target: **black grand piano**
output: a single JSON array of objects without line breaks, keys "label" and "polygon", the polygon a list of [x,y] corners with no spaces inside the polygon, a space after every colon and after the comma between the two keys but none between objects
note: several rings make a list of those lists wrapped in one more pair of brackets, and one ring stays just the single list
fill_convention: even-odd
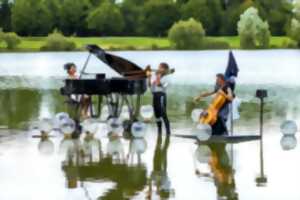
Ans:
[{"label": "black grand piano", "polygon": [[[109,113],[109,117],[119,117],[123,106],[127,106],[130,114],[130,120],[133,121],[138,118],[141,102],[141,96],[145,93],[147,89],[146,72],[139,66],[123,58],[106,52],[97,45],[87,45],[86,48],[89,52],[89,54],[85,64],[80,74],[79,79],[74,80],[69,79],[65,80],[65,86],[61,90],[62,94],[68,97],[72,95],[87,95],[92,96],[92,102],[94,106],[90,106],[92,117],[99,117],[101,113],[101,108],[104,104],[108,106]],[[92,74],[95,78],[84,78],[85,75],[92,75],[85,72],[88,65],[91,55],[95,56],[108,66],[118,73],[121,77],[107,78],[105,74]]]}]

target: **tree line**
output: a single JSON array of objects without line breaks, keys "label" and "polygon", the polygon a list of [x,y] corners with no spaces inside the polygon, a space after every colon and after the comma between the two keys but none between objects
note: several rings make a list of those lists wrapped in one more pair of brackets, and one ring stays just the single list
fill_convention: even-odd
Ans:
[{"label": "tree line", "polygon": [[15,32],[19,35],[24,36],[45,36],[57,29],[65,35],[88,36],[166,36],[172,25],[181,20],[187,20],[192,18],[202,23],[207,35],[213,36],[238,35],[237,24],[240,19],[240,15],[246,10],[251,7],[255,7],[258,11],[260,16],[263,20],[268,22],[271,35],[285,35],[290,28],[291,21],[293,17],[293,4],[288,0],[121,0],[34,0],[0,0],[0,27],[5,32]]}]

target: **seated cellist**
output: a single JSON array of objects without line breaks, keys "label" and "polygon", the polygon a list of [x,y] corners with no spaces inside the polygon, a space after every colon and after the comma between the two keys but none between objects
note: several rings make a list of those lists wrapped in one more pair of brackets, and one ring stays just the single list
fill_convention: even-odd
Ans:
[{"label": "seated cellist", "polygon": [[202,99],[203,98],[216,94],[219,92],[223,92],[224,95],[226,99],[225,103],[222,106],[219,110],[217,114],[217,121],[213,124],[212,125],[212,134],[215,135],[227,135],[228,133],[227,126],[226,128],[226,123],[228,118],[229,110],[229,105],[232,100],[233,100],[234,96],[231,88],[227,83],[223,74],[217,74],[216,77],[216,83],[214,91],[204,93],[194,98],[194,101],[198,101]]}]

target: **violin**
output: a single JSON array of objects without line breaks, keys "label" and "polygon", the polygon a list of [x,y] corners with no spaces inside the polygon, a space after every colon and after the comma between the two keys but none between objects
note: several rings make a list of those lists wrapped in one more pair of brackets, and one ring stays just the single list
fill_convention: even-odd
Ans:
[{"label": "violin", "polygon": [[223,90],[219,90],[215,96],[207,109],[200,115],[199,122],[203,124],[208,124],[212,126],[213,125],[217,122],[218,114],[220,110],[226,102],[227,100],[225,92]]},{"label": "violin", "polygon": [[[158,70],[153,69],[149,66],[147,66],[144,71],[147,73],[145,74],[148,74],[152,72],[157,72]],[[165,75],[169,75],[175,73],[175,69],[173,68],[174,69],[169,69],[166,73]]]}]

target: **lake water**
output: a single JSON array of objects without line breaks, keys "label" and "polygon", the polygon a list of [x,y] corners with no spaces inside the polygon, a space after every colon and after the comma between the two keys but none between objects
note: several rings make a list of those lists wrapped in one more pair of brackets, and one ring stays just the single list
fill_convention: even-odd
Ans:
[{"label": "lake water", "polygon": [[[257,89],[268,89],[269,96],[266,100],[264,138],[263,142],[256,141],[238,144],[216,145],[197,145],[195,140],[172,137],[157,137],[156,128],[153,122],[148,124],[145,140],[131,140],[126,137],[111,141],[101,128],[95,136],[101,143],[102,159],[95,153],[93,160],[78,161],[80,153],[68,157],[61,149],[68,140],[58,133],[51,133],[57,136],[46,140],[32,138],[31,124],[40,119],[53,117],[57,113],[68,110],[58,89],[62,87],[65,73],[62,66],[67,62],[75,62],[80,69],[88,55],[84,52],[66,53],[0,53],[0,101],[1,105],[0,120],[0,199],[8,200],[29,199],[139,199],[239,199],[243,200],[262,199],[284,199],[295,200],[300,198],[297,181],[300,177],[299,147],[289,151],[283,151],[281,144],[280,124],[288,118],[300,123],[300,78],[300,50],[272,50],[270,51],[233,51],[240,69],[236,94],[242,103],[240,109],[241,118],[234,123],[234,134],[257,135],[259,128],[259,101],[254,96]],[[172,124],[172,134],[189,135],[195,125],[191,122],[190,115],[191,110],[206,104],[192,104],[192,97],[205,90],[209,90],[213,87],[215,74],[224,71],[227,65],[228,51],[127,51],[129,52],[113,52],[142,66],[150,64],[155,67],[161,62],[167,62],[177,70],[171,78],[171,85],[169,89],[168,110]],[[87,71],[105,73],[109,76],[118,76],[96,58],[92,58]],[[107,155],[113,147],[122,150],[120,154],[111,158]],[[43,145],[54,148],[54,153],[50,155],[43,154]],[[148,91],[143,100],[143,104],[151,104],[151,95]],[[84,133],[78,141],[73,141],[80,146],[84,144]],[[284,143],[291,145],[295,142],[295,138]],[[135,154],[137,147],[141,154]]]}]

